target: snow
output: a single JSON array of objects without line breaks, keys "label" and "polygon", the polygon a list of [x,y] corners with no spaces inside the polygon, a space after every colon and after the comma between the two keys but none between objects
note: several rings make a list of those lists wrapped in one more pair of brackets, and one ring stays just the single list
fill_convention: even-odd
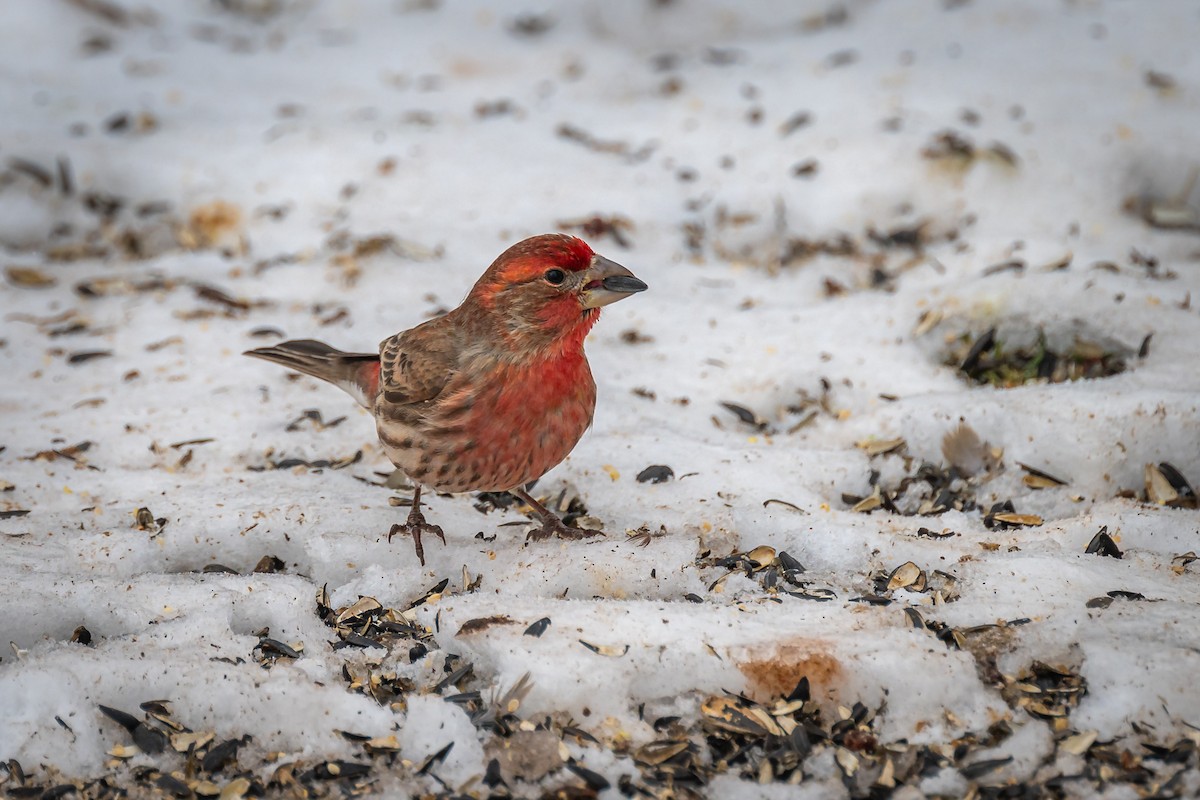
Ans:
[{"label": "snow", "polygon": [[[469,689],[499,695],[529,677],[520,717],[568,719],[599,742],[568,740],[569,758],[612,783],[639,770],[628,752],[659,737],[651,721],[668,715],[696,725],[704,698],[736,691],[767,703],[807,676],[826,716],[859,702],[876,711],[879,741],[941,746],[1005,720],[1013,735],[899,790],[906,796],[966,792],[965,763],[1013,757],[983,781],[1032,780],[1080,770],[1048,722],[1011,705],[988,675],[981,647],[954,649],[909,621],[904,606],[959,630],[1006,621],[991,655],[997,673],[1014,679],[1037,661],[1077,672],[1088,686],[1067,726],[1105,741],[1175,743],[1200,727],[1200,582],[1181,555],[1200,549],[1200,512],[1141,502],[1145,465],[1166,462],[1200,485],[1200,268],[1198,231],[1151,228],[1127,202],[1200,203],[1188,180],[1200,142],[1200,14],[1190,2],[954,4],[844,3],[845,23],[803,24],[830,11],[823,3],[485,3],[252,2],[129,4],[117,25],[75,3],[24,0],[7,5],[0,83],[0,241],[0,370],[0,511],[29,510],[0,520],[0,673],[0,759],[70,779],[122,774],[106,754],[129,737],[99,711],[165,698],[182,724],[226,738],[252,735],[243,763],[361,759],[363,749],[340,733],[399,738],[399,762],[379,787],[405,792],[482,788],[492,738],[444,696]],[[385,533],[401,517],[375,473],[388,471],[368,415],[339,391],[238,354],[286,335],[359,351],[454,304],[508,243],[598,215],[628,218],[628,249],[603,234],[585,238],[650,284],[650,291],[606,309],[587,346],[600,397],[593,429],[537,492],[572,487],[607,530],[603,541],[527,543],[515,510],[479,514],[468,496],[431,498],[429,513],[449,541],[426,541],[426,566]],[[962,420],[1002,453],[1000,471],[977,487],[981,507],[1008,499],[1043,525],[988,529],[978,509],[926,517],[854,512],[841,495],[869,496],[872,468],[892,487],[923,461],[943,464],[942,439]],[[1129,370],[1104,379],[1003,389],[970,385],[943,363],[957,336],[996,328],[1007,349],[1033,342],[1039,327],[1058,350],[1081,338],[1124,352]],[[343,647],[313,609],[322,586],[336,609],[366,595],[402,611],[445,578],[450,586],[408,614],[432,633],[427,657]],[[799,559],[810,588],[833,591],[829,603],[769,594],[760,581],[702,561],[763,546]],[[834,796],[849,790],[829,749],[806,761],[804,791],[718,774],[704,790],[718,797]],[[959,599],[934,605],[930,592],[895,590],[887,607],[854,601],[905,561],[955,577]],[[346,688],[342,667],[393,669],[419,687],[394,706]],[[983,150],[999,141],[1017,160],[984,154],[968,164],[921,154],[951,128]],[[777,263],[788,238],[823,242],[844,233],[866,252]],[[263,632],[303,651],[264,670],[254,653]],[[885,248],[869,238],[923,222],[924,249]],[[348,458],[361,449],[362,460],[340,469],[271,469],[271,461]],[[81,202],[86,191],[125,199],[108,225]],[[468,684],[436,691],[452,654],[474,667]],[[1105,525],[1125,555],[1121,560],[1083,553]],[[1067,479],[1068,485],[1033,491],[1018,463]],[[578,778],[558,768],[520,789],[532,795]],[[857,443],[899,437],[906,451],[870,457]],[[634,477],[649,464],[671,465],[674,480],[644,485]],[[36,268],[55,285],[21,286],[11,268]],[[767,427],[742,424],[720,402],[751,408]],[[217,287],[243,306],[204,300],[191,284]],[[521,13],[553,23],[542,33],[514,30]],[[268,553],[286,563],[282,574],[251,572]],[[143,506],[167,524],[141,530],[133,514]],[[451,740],[455,747],[424,776],[414,771]],[[590,147],[561,134],[565,125],[611,147]],[[45,452],[91,441],[76,461]],[[496,615],[510,620],[470,633],[463,624]],[[75,291],[82,281],[109,281],[98,298]],[[1088,605],[1116,589],[1146,597]],[[70,364],[69,354],[99,349],[112,355]],[[74,192],[62,192],[58,160],[68,163]],[[287,425],[313,408],[326,424]],[[540,638],[524,632],[541,617],[552,621]],[[139,753],[131,763],[164,765],[166,757]],[[811,121],[781,132],[799,110]],[[1014,258],[1026,268],[987,273]],[[93,645],[70,641],[82,624]],[[48,170],[44,185],[22,163]]]},{"label": "snow", "polygon": [[401,734],[401,750],[407,757],[419,764],[452,742],[453,747],[439,773],[443,779],[454,785],[464,784],[474,776],[480,776],[485,768],[484,751],[476,737],[475,729],[464,712],[434,696],[412,697],[408,702],[404,729]]}]

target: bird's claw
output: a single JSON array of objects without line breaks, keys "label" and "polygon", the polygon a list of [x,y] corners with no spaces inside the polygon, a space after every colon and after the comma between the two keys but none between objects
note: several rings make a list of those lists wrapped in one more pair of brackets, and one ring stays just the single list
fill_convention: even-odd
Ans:
[{"label": "bird's claw", "polygon": [[553,536],[566,540],[578,540],[606,535],[602,531],[580,528],[567,525],[556,517],[552,517],[545,520],[540,528],[535,528],[527,534],[526,541],[542,541]]},{"label": "bird's claw", "polygon": [[393,524],[388,534],[389,544],[395,535],[402,534],[411,535],[413,539],[415,552],[421,566],[425,566],[424,551],[422,540],[422,534],[429,534],[436,535],[445,546],[446,542],[443,530],[440,526],[427,523],[420,512],[415,510],[409,516],[405,524]]}]

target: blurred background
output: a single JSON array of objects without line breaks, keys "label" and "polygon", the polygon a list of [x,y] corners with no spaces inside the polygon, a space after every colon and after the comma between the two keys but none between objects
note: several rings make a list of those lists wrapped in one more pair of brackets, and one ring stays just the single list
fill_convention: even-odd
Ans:
[{"label": "blurred background", "polygon": [[[719,260],[776,268],[783,262],[828,255],[838,232],[871,249],[870,229],[882,234],[924,221],[923,237],[936,241],[969,224],[987,259],[1019,239],[1065,240],[1097,234],[1088,218],[1144,195],[1185,196],[1197,106],[1197,58],[1188,43],[1200,24],[1192,4],[1030,3],[729,2],[694,0],[520,4],[487,2],[216,0],[155,4],[113,0],[51,0],[7,5],[0,89],[0,243],[17,250],[74,247],[144,258],[175,248],[222,247],[251,260],[285,258],[335,260],[345,269],[385,270],[398,259],[450,259],[476,272],[502,245],[530,233],[570,227],[616,246],[652,247],[654,261]],[[842,256],[843,284],[865,279]]]}]

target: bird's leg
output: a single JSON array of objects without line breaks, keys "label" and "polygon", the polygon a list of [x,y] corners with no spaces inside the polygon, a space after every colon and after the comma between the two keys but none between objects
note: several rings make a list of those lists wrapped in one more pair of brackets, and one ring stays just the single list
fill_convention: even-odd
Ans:
[{"label": "bird's leg", "polygon": [[516,488],[510,492],[532,508],[542,524],[541,528],[532,531],[527,535],[527,540],[539,541],[554,536],[565,539],[580,539],[604,535],[602,531],[580,528],[566,525],[561,519],[547,509],[530,495],[522,488]]},{"label": "bird's leg", "polygon": [[421,486],[416,484],[410,511],[405,525],[394,524],[388,534],[388,542],[397,534],[407,534],[412,536],[414,543],[415,551],[421,566],[425,566],[424,550],[421,538],[423,534],[435,534],[445,545],[446,541],[442,528],[428,523],[420,509]]}]

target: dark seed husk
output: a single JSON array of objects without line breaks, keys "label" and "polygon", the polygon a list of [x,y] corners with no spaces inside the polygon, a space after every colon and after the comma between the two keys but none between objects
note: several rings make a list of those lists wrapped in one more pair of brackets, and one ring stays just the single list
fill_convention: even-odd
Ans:
[{"label": "dark seed husk", "polygon": [[1138,359],[1144,359],[1149,356],[1151,341],[1155,333],[1151,332],[1146,335],[1140,345],[1137,353]]},{"label": "dark seed husk", "polygon": [[429,756],[418,770],[416,774],[421,775],[427,774],[433,766],[444,761],[453,748],[455,742],[451,741],[441,749]]},{"label": "dark seed husk", "polygon": [[468,663],[463,666],[455,670],[436,684],[434,688],[434,693],[439,693],[446,688],[452,685],[456,685],[473,673],[473,665]]},{"label": "dark seed husk", "polygon": [[1194,506],[1196,497],[1195,491],[1179,471],[1172,464],[1165,462],[1160,462],[1158,468],[1163,476],[1179,494],[1181,499],[1190,499]]},{"label": "dark seed husk", "polygon": [[145,753],[154,754],[162,752],[168,744],[167,736],[160,730],[140,722],[132,732],[133,742]]},{"label": "dark seed husk", "polygon": [[470,635],[484,631],[496,625],[506,625],[515,624],[515,621],[506,615],[494,615],[492,616],[472,619],[464,622],[456,635],[461,636]]},{"label": "dark seed husk", "polygon": [[743,423],[754,427],[761,430],[766,428],[768,423],[760,418],[751,410],[743,406],[730,402],[721,401],[720,405],[727,410],[732,413]]},{"label": "dark seed husk", "polygon": [[832,590],[826,589],[803,587],[794,591],[786,591],[783,593],[799,599],[810,600],[820,602],[829,602],[836,598],[836,594]]},{"label": "dark seed husk", "polygon": [[343,640],[332,645],[334,650],[339,650],[349,646],[364,648],[372,648],[387,649],[386,645],[380,642],[354,632],[349,632],[344,635]]},{"label": "dark seed husk", "polygon": [[640,483],[662,483],[667,481],[674,477],[674,472],[671,467],[664,465],[651,465],[639,472],[635,479]]},{"label": "dark seed husk", "polygon": [[606,778],[598,773],[579,765],[576,761],[572,761],[567,764],[567,768],[572,772],[584,780],[588,787],[595,792],[600,792],[610,788],[611,784]]},{"label": "dark seed husk", "polygon": [[286,568],[285,562],[273,555],[264,555],[257,563],[253,571],[255,573],[276,573],[283,572]]},{"label": "dark seed husk", "polygon": [[785,551],[780,551],[777,557],[779,564],[786,572],[803,573],[806,569],[802,563]]},{"label": "dark seed husk", "polygon": [[369,774],[371,769],[371,764],[338,760],[325,762],[316,766],[310,773],[312,777],[323,780],[348,779],[352,780],[363,777]]},{"label": "dark seed husk", "polygon": [[976,367],[983,353],[992,348],[995,342],[996,328],[991,328],[975,341],[961,363],[959,369],[964,372],[969,373]]},{"label": "dark seed husk", "polygon": [[985,760],[978,761],[960,768],[960,771],[963,777],[969,780],[973,780],[998,768],[1006,765],[1010,763],[1014,760],[1012,756],[999,759]]},{"label": "dark seed husk", "polygon": [[72,353],[67,357],[67,362],[72,365],[81,364],[98,358],[111,357],[114,352],[107,350],[101,351],[81,351]]},{"label": "dark seed husk", "polygon": [[499,759],[493,758],[488,763],[485,772],[483,783],[490,788],[493,788],[504,783],[501,773]]},{"label": "dark seed husk", "polygon": [[590,651],[599,655],[610,657],[620,657],[625,655],[630,649],[630,645],[627,644],[622,647],[611,645],[599,645],[587,642],[581,639],[578,642]]},{"label": "dark seed husk", "polygon": [[7,163],[10,170],[23,174],[31,178],[43,187],[50,187],[53,182],[53,176],[47,169],[37,162],[14,156],[10,156]]},{"label": "dark seed husk", "polygon": [[420,598],[413,602],[409,607],[409,609],[415,608],[426,603],[432,596],[441,594],[449,584],[449,578],[446,578],[435,585]]},{"label": "dark seed husk", "polygon": [[134,716],[120,710],[102,705],[98,705],[99,709],[107,716],[131,733],[142,723]]},{"label": "dark seed husk", "polygon": [[874,594],[866,594],[858,597],[851,598],[849,602],[859,602],[866,603],[870,605],[881,606],[889,605],[893,602],[892,598]]},{"label": "dark seed husk", "polygon": [[1087,546],[1085,550],[1085,554],[1093,554],[1111,557],[1119,559],[1123,557],[1122,552],[1107,531],[1107,526],[1104,526],[1096,533]]},{"label": "dark seed husk", "polygon": [[192,791],[186,783],[171,775],[163,773],[154,781],[155,785],[174,797],[183,798],[188,798],[193,797]]},{"label": "dark seed husk", "polygon": [[264,656],[273,657],[283,657],[295,659],[300,658],[301,654],[290,646],[273,638],[263,637],[256,645],[254,649],[261,650]]},{"label": "dark seed husk", "polygon": [[548,617],[543,617],[528,626],[523,635],[535,637],[541,637],[551,624],[551,619]]},{"label": "dark seed husk", "polygon": [[922,537],[936,539],[950,538],[959,535],[954,532],[941,533],[933,531],[926,527],[920,527],[918,530],[916,535]]},{"label": "dark seed husk", "polygon": [[218,772],[231,763],[236,764],[236,758],[238,750],[244,743],[243,739],[228,739],[214,746],[207,752],[201,762],[201,770],[210,773]]},{"label": "dark seed husk", "polygon": [[599,741],[596,737],[584,730],[569,725],[563,727],[563,737],[569,736],[577,738],[581,740],[595,744],[599,744]]},{"label": "dark seed husk", "polygon": [[[168,700],[152,700],[139,703],[139,708],[143,711],[153,716],[160,721],[169,720],[171,713]],[[171,722],[170,725],[174,726],[178,723]]]},{"label": "dark seed husk", "polygon": [[1021,462],[1017,462],[1018,466],[1023,470],[1029,474],[1058,485],[1066,485],[1069,483],[1064,480],[1039,469],[1033,467]]},{"label": "dark seed husk", "polygon": [[135,512],[135,525],[138,530],[157,532],[159,529],[154,516],[148,507],[140,507]]}]

